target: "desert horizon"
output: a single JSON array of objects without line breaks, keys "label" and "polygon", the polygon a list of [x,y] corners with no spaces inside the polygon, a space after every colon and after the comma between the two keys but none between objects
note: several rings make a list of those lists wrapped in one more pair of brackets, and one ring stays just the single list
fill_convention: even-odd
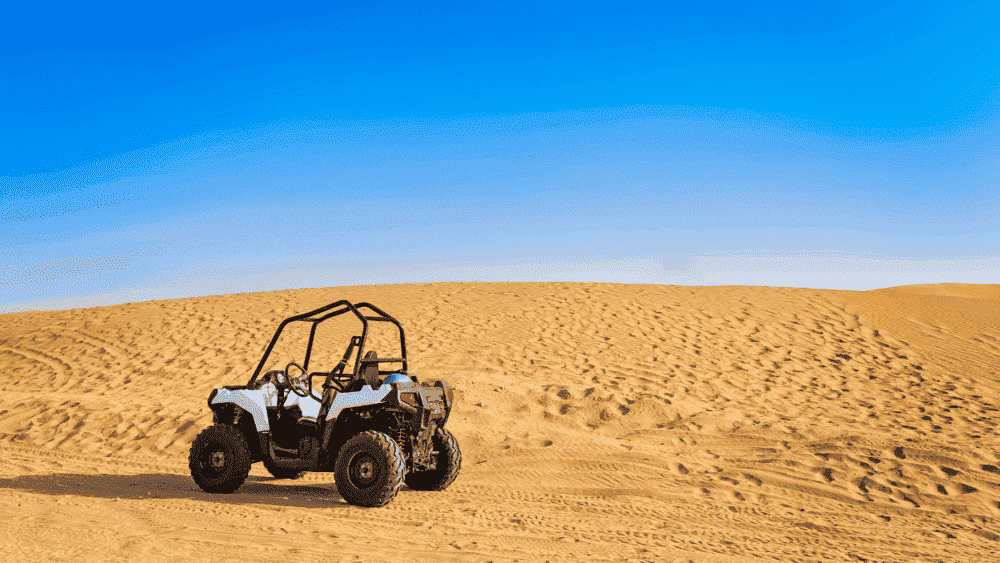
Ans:
[{"label": "desert horizon", "polygon": [[[0,561],[385,561],[718,563],[848,561],[1000,562],[1000,393],[1000,107],[997,103],[1000,2],[723,2],[335,2],[7,3],[0,25],[0,307]],[[281,321],[341,300],[372,303],[402,323],[409,374],[377,369],[396,355],[398,331],[374,326],[348,377],[337,367],[364,320],[344,318],[317,328],[314,351],[308,325],[289,326],[265,363],[260,360]],[[324,396],[308,398],[291,366],[324,378]]]},{"label": "desert horizon", "polygon": [[[855,291],[737,286],[692,287],[587,283],[437,283],[304,289],[156,301],[62,311],[0,314],[2,496],[5,528],[0,549],[8,560],[152,561],[157,560],[252,560],[280,556],[290,561],[714,561],[985,561],[999,549],[1000,453],[997,448],[1000,285],[938,284]],[[210,495],[199,490],[187,470],[187,453],[194,436],[213,421],[205,400],[213,388],[246,382],[280,320],[340,299],[371,302],[398,318],[405,329],[410,370],[424,380],[447,379],[456,389],[456,404],[447,425],[462,448],[463,464],[456,482],[443,492],[401,491],[388,506],[371,510],[348,505],[337,493],[333,473],[308,473],[299,480],[276,480],[255,463],[247,482],[232,495]]]}]

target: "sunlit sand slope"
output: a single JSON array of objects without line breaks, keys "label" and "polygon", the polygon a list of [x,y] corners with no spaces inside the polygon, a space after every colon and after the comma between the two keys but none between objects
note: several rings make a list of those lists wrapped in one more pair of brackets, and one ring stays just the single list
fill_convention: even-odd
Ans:
[{"label": "sunlit sand slope", "polygon": [[[861,292],[757,287],[699,287],[564,283],[446,283],[421,285],[327,288],[173,300],[58,312],[28,312],[0,316],[0,547],[7,560],[261,560],[276,557],[289,561],[817,561],[990,561],[1000,550],[1000,442],[994,428],[1000,411],[1000,285],[942,284]],[[192,438],[212,421],[205,399],[213,387],[246,382],[280,320],[339,299],[371,302],[401,319],[412,369],[423,379],[448,378],[457,388],[458,402],[449,423],[465,454],[462,473],[447,492],[402,491],[388,507],[371,510],[349,506],[338,496],[332,474],[313,473],[297,481],[272,480],[260,466],[234,495],[204,495],[187,475],[186,457]],[[349,325],[332,327],[309,369],[329,369],[345,350]],[[294,360],[305,335],[293,333],[279,345],[277,367]],[[384,357],[394,353],[390,331],[374,334],[370,345]]]}]

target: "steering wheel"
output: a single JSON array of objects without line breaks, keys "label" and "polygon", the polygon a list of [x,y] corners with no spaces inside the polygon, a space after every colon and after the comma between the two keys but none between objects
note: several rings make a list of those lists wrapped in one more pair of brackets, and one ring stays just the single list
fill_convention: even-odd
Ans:
[{"label": "steering wheel", "polygon": [[[285,372],[288,383],[293,393],[301,397],[306,397],[310,395],[311,387],[311,378],[307,375],[306,370],[295,362],[291,362],[286,367]],[[302,372],[302,376],[292,378],[289,374],[289,368],[296,367]]]}]

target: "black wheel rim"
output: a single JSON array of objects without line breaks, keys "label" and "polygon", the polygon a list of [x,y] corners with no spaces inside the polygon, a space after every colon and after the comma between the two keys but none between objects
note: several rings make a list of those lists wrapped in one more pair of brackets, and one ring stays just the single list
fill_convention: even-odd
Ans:
[{"label": "black wheel rim", "polygon": [[349,473],[352,481],[358,488],[366,488],[372,485],[376,480],[378,476],[378,467],[376,461],[372,456],[363,453],[357,455],[351,460]]},{"label": "black wheel rim", "polygon": [[226,450],[220,447],[214,447],[206,449],[202,459],[202,466],[206,475],[210,477],[217,477],[222,474],[226,467]]}]

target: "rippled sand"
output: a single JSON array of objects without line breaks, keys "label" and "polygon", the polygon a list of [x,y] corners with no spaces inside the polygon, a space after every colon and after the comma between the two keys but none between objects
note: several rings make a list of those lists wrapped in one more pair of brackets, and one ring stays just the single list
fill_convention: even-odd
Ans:
[{"label": "rippled sand", "polygon": [[[183,299],[64,311],[0,314],[0,552],[6,560],[199,561],[249,560],[316,561],[818,561],[990,561],[1000,549],[1000,442],[995,431],[1000,405],[1000,285],[940,284],[861,292],[759,287],[698,287],[569,283],[443,283],[435,284],[311,289]],[[405,328],[411,369],[423,379],[449,378],[459,400],[449,422],[465,456],[459,479],[444,493],[403,491],[380,510],[352,507],[340,499],[330,473],[311,473],[297,481],[274,480],[256,463],[247,483],[233,495],[206,495],[191,481],[186,463],[191,440],[212,421],[205,400],[213,387],[246,382],[279,321],[339,299],[371,302],[399,318]],[[313,362],[342,355],[347,333],[334,328]],[[387,334],[376,334],[371,345],[385,357],[391,349]],[[293,335],[282,363],[295,360]]]}]

